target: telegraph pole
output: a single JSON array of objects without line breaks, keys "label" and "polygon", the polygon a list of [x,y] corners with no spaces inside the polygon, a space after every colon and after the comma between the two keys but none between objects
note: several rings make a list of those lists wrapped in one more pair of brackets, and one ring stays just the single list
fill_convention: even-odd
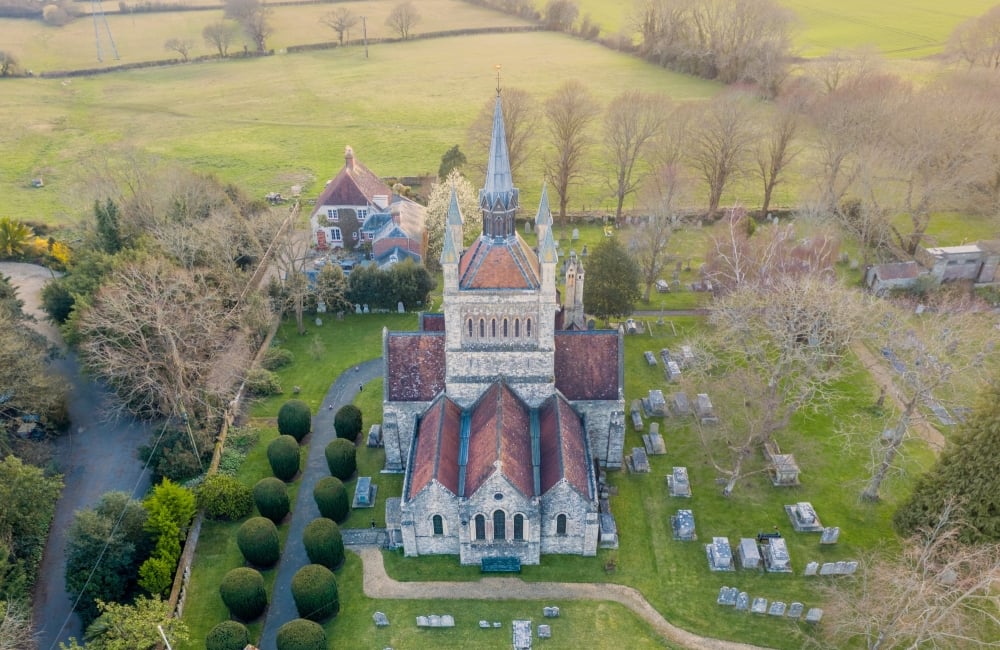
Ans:
[{"label": "telegraph pole", "polygon": [[368,59],[368,45],[367,36],[366,17],[362,15],[363,33],[363,40],[364,44],[365,58]]}]

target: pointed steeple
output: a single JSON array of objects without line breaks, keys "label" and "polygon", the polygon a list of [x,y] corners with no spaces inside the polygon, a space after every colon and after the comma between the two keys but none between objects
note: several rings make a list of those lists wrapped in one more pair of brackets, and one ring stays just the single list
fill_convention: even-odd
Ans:
[{"label": "pointed steeple", "polygon": [[446,228],[443,239],[442,252],[440,258],[440,262],[442,266],[450,264],[457,264],[459,260],[459,257],[456,245],[450,228]]},{"label": "pointed steeple", "polygon": [[553,222],[547,195],[547,184],[543,183],[542,193],[538,209],[535,219],[535,224],[538,241],[541,243],[546,232],[550,230]]},{"label": "pointed steeple", "polygon": [[483,216],[483,236],[495,238],[506,238],[515,235],[514,217],[518,207],[518,191],[513,184],[507,148],[500,93],[498,89],[494,113],[493,127],[485,183],[479,194],[479,201]]},{"label": "pointed steeple", "polygon": [[462,248],[464,237],[464,231],[463,229],[464,221],[458,201],[455,187],[452,187],[446,222],[446,229],[450,234],[453,240],[453,245],[458,251]]},{"label": "pointed steeple", "polygon": [[558,261],[558,254],[552,234],[551,229],[546,228],[544,234],[540,235],[540,240],[538,250],[538,257],[540,262],[554,264]]}]

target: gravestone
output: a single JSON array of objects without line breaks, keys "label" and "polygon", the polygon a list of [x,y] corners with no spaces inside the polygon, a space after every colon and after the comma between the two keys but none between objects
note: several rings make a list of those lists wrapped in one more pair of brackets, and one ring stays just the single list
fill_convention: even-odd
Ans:
[{"label": "gravestone", "polygon": [[426,616],[416,616],[416,625],[419,627],[429,627],[428,617]]},{"label": "gravestone", "polygon": [[588,248],[586,244],[585,243],[582,247],[581,253],[581,257],[585,257],[584,258],[588,256]]},{"label": "gravestone", "polygon": [[670,496],[677,497],[685,497],[690,498],[692,493],[686,467],[673,467],[672,473],[666,477]]},{"label": "gravestone", "polygon": [[655,356],[652,351],[644,351],[644,357],[648,365],[652,366],[656,366],[657,362]]},{"label": "gravestone", "polygon": [[689,345],[681,345],[678,361],[682,368],[689,367],[694,364],[695,358],[692,347]]},{"label": "gravestone", "polygon": [[665,366],[672,360],[672,356],[668,348],[662,348],[659,353],[662,361]]},{"label": "gravestone", "polygon": [[710,570],[715,571],[734,571],[733,556],[729,541],[727,537],[712,537],[712,543],[704,545]]},{"label": "gravestone", "polygon": [[783,538],[770,538],[767,544],[762,545],[765,568],[768,572],[776,572],[791,573],[790,558],[787,548],[787,544]]},{"label": "gravestone", "polygon": [[428,618],[428,622],[430,627],[442,627],[441,622],[441,615],[429,615]]},{"label": "gravestone", "polygon": [[525,223],[524,227],[524,231],[527,235],[532,233],[532,224],[530,220],[526,220]]},{"label": "gravestone", "polygon": [[636,447],[631,449],[630,463],[632,471],[636,473],[650,473],[650,468],[649,462],[644,448]]},{"label": "gravestone", "polygon": [[599,513],[599,548],[606,548],[617,549],[619,545],[616,522],[612,514],[607,511],[607,503],[605,499],[602,509],[605,511]]},{"label": "gravestone", "polygon": [[661,417],[665,415],[667,408],[666,401],[662,391],[658,389],[650,389],[647,397],[642,400],[643,408],[648,416],[655,417]]},{"label": "gravestone", "polygon": [[674,539],[680,541],[692,541],[697,539],[695,528],[695,521],[693,516],[693,512],[689,509],[679,509],[671,518],[671,523]]},{"label": "gravestone", "polygon": [[820,544],[837,544],[840,532],[839,527],[827,527],[823,529],[821,536]]},{"label": "gravestone", "polygon": [[643,431],[643,422],[641,414],[641,401],[637,399],[632,401],[630,408],[630,417],[632,421],[634,429],[637,431]]},{"label": "gravestone", "polygon": [[671,360],[666,365],[665,370],[666,378],[671,382],[676,382],[680,380],[681,376],[681,369],[676,361]]},{"label": "gravestone", "polygon": [[836,563],[828,562],[823,564],[820,568],[819,575],[824,576],[835,575],[836,571]]},{"label": "gravestone", "polygon": [[744,591],[739,593],[736,600],[735,607],[736,611],[745,611],[749,609],[750,600],[747,592]]},{"label": "gravestone", "polygon": [[317,316],[314,322],[317,327],[321,327],[323,324],[323,323],[322,319],[318,316]]},{"label": "gravestone", "polygon": [[575,242],[579,240],[580,236],[579,230],[577,228],[573,228],[571,235],[571,241]]},{"label": "gravestone", "polygon": [[691,414],[691,405],[685,392],[678,392],[673,394],[672,395],[672,408],[678,416],[687,416]]},{"label": "gravestone", "polygon": [[731,606],[735,606],[738,595],[738,591],[735,587],[721,586],[717,599],[718,605]]},{"label": "gravestone", "polygon": [[701,424],[706,425],[711,425],[718,424],[719,420],[714,412],[714,408],[707,393],[701,393],[696,395],[695,410],[699,417]]},{"label": "gravestone", "polygon": [[539,624],[538,627],[538,637],[546,639],[551,638],[552,634],[551,630],[551,626],[547,624]]},{"label": "gravestone", "polygon": [[440,627],[454,627],[455,623],[454,619],[452,615],[447,615],[447,614],[440,617]]},{"label": "gravestone", "polygon": [[805,619],[807,623],[815,624],[819,622],[822,618],[823,614],[823,610],[820,608],[810,608],[807,613]]},{"label": "gravestone", "polygon": [[805,568],[804,575],[807,576],[816,576],[819,566],[818,562],[813,561],[808,563]]},{"label": "gravestone", "polygon": [[362,312],[362,306],[359,304],[355,304],[355,313],[357,314],[361,314]]},{"label": "gravestone", "polygon": [[514,650],[529,650],[532,646],[532,624],[530,620],[516,619],[513,622],[513,628],[512,632],[513,638],[513,646]]},{"label": "gravestone", "polygon": [[846,563],[844,575],[854,575],[858,568],[860,562],[854,561],[848,561]]},{"label": "gravestone", "polygon": [[843,561],[839,561],[835,563],[835,568],[834,570],[836,575],[846,575],[847,566],[847,562]]},{"label": "gravestone", "polygon": [[543,616],[546,618],[558,618],[560,615],[560,608],[557,606],[547,606],[543,608]]},{"label": "gravestone", "polygon": [[369,314],[370,312],[369,306],[368,304],[364,304],[362,310],[363,313],[365,314]]},{"label": "gravestone", "polygon": [[770,606],[768,613],[771,616],[784,616],[786,609],[786,604],[781,601],[774,601]]},{"label": "gravestone", "polygon": [[741,566],[745,569],[756,569],[760,568],[761,558],[756,542],[753,538],[741,538],[738,548],[738,555]]},{"label": "gravestone", "polygon": [[319,314],[326,313],[327,309],[326,303],[322,300],[317,300],[316,310]]},{"label": "gravestone", "polygon": [[384,612],[376,611],[373,615],[373,620],[376,627],[385,627],[389,625],[389,621]]},{"label": "gravestone", "polygon": [[382,446],[382,433],[380,424],[373,424],[370,428],[367,439],[367,447],[372,448],[377,448]]},{"label": "gravestone", "polygon": [[397,304],[397,313],[401,314],[405,313],[405,307],[403,302],[399,301]]},{"label": "gravestone", "polygon": [[804,605],[799,602],[792,602],[789,606],[787,614],[788,617],[794,619],[798,619],[801,617],[804,610]]},{"label": "gravestone", "polygon": [[495,628],[501,628],[502,626],[502,622],[498,621],[495,621],[492,623],[492,627]]},{"label": "gravestone", "polygon": [[360,476],[356,484],[352,505],[352,508],[374,508],[378,486],[372,483],[370,476]]},{"label": "gravestone", "polygon": [[644,447],[648,455],[662,455],[666,454],[666,448],[662,437],[658,431],[658,427],[659,423],[655,422],[650,422],[650,433],[642,436]]},{"label": "gravestone", "polygon": [[824,529],[811,503],[807,502],[799,502],[793,505],[786,505],[784,508],[794,528],[797,532],[818,532]]},{"label": "gravestone", "polygon": [[761,597],[757,597],[753,599],[750,609],[751,613],[758,614],[765,614],[767,610],[768,602],[766,598]]},{"label": "gravestone", "polygon": [[491,625],[489,621],[485,620],[480,620],[479,623],[479,627],[482,629],[487,629],[491,628]]}]

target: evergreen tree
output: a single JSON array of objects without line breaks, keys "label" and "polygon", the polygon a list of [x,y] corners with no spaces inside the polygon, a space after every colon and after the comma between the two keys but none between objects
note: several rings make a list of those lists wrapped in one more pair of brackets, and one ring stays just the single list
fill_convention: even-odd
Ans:
[{"label": "evergreen tree", "polygon": [[587,260],[584,290],[584,306],[587,311],[607,322],[611,317],[624,317],[633,311],[634,304],[640,297],[640,267],[616,237],[607,237],[595,247]]},{"label": "evergreen tree", "polygon": [[1000,541],[1000,468],[1000,377],[996,377],[983,392],[977,406],[942,453],[934,467],[918,481],[909,500],[898,509],[894,516],[895,526],[901,534],[910,535],[922,529],[931,529],[939,519],[950,499],[957,499],[965,515],[960,528],[960,539],[966,543],[995,542]]},{"label": "evergreen tree", "polygon": [[445,153],[442,157],[438,172],[438,179],[447,179],[452,170],[461,168],[467,161],[465,154],[460,151],[459,145],[456,144]]},{"label": "evergreen tree", "polygon": [[99,201],[95,201],[94,208],[98,240],[101,250],[112,255],[120,251],[122,247],[122,242],[118,207],[109,197],[103,207]]}]

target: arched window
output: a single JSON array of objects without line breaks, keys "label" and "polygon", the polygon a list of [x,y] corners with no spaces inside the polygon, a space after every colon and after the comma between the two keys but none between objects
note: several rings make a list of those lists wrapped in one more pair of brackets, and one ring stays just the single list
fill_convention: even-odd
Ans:
[{"label": "arched window", "polygon": [[520,320],[517,318],[515,318],[514,323],[514,337],[519,339],[520,335]]},{"label": "arched window", "polygon": [[432,518],[433,535],[439,536],[444,534],[443,517],[440,515],[434,515]]},{"label": "arched window", "polygon": [[524,541],[524,515],[520,514],[515,514],[513,522],[513,539],[516,541]]},{"label": "arched window", "polygon": [[481,318],[479,321],[479,337],[481,338],[485,338],[485,320]]},{"label": "arched window", "polygon": [[477,514],[474,519],[475,529],[475,540],[486,540],[486,523],[485,516],[481,514]]},{"label": "arched window", "polygon": [[560,536],[565,536],[567,533],[567,516],[564,514],[558,514],[556,521],[556,534]]},{"label": "arched window", "polygon": [[504,510],[496,510],[493,514],[493,540],[506,540],[506,516]]},{"label": "arched window", "polygon": [[502,322],[502,335],[505,339],[509,336],[508,323],[508,319],[504,318]]},{"label": "arched window", "polygon": [[532,335],[532,322],[530,318],[528,318],[525,323],[526,337],[530,338]]},{"label": "arched window", "polygon": [[468,337],[472,338],[473,334],[473,322],[472,318],[467,319],[467,323]]},{"label": "arched window", "polygon": [[497,322],[495,318],[494,318],[492,319],[491,320],[491,337],[495,339],[497,336]]}]

